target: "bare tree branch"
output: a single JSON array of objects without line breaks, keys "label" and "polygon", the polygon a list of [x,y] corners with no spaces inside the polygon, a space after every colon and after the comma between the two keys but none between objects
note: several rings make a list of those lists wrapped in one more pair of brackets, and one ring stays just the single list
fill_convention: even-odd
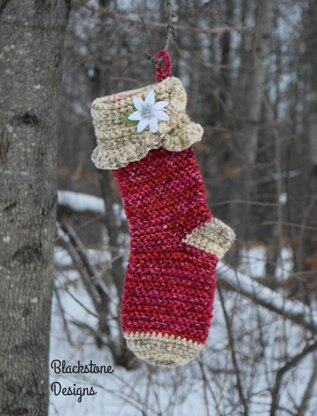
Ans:
[{"label": "bare tree branch", "polygon": [[272,393],[272,401],[271,405],[270,416],[275,416],[279,408],[278,407],[280,389],[282,384],[282,380],[285,375],[289,370],[293,368],[304,358],[310,353],[317,349],[317,341],[312,344],[307,345],[299,354],[295,356],[282,367],[278,371],[276,375],[275,384]]},{"label": "bare tree branch", "polygon": [[317,323],[311,311],[307,306],[300,302],[287,299],[281,294],[270,289],[244,274],[236,271],[223,263],[219,263],[218,279],[230,286],[232,290],[236,291],[247,297],[257,304],[261,305],[267,309],[280,315],[284,318],[288,319],[316,334],[317,332]]},{"label": "bare tree branch", "polygon": [[67,222],[63,221],[61,224],[62,229],[66,234],[75,248],[81,261],[94,285],[102,301],[108,302],[111,298],[108,290],[103,280],[100,277],[98,272],[90,262],[87,256],[85,248],[75,231],[73,227]]},{"label": "bare tree branch", "polygon": [[237,387],[240,400],[244,410],[244,416],[248,416],[249,413],[248,408],[248,404],[244,394],[242,383],[240,375],[240,371],[236,354],[235,347],[234,338],[232,330],[232,321],[229,317],[225,304],[222,292],[222,288],[218,286],[218,292],[222,307],[227,328],[228,337],[231,356],[233,365],[235,372],[237,383]]},{"label": "bare tree branch", "polygon": [[74,346],[71,335],[65,315],[65,311],[64,311],[60,295],[58,288],[57,289],[56,285],[54,281],[53,288],[54,294],[55,294],[58,306],[61,313],[63,324],[65,330],[66,336],[68,341],[71,346]]},{"label": "bare tree branch", "polygon": [[174,17],[172,1],[171,0],[167,0],[166,2],[167,14],[167,36],[166,41],[164,47],[165,50],[167,50],[172,40],[176,38],[175,31],[173,23],[173,17]]},{"label": "bare tree branch", "polygon": [[[120,21],[134,25],[148,26],[148,27],[160,29],[162,28],[166,28],[166,23],[139,19],[130,18],[126,16],[116,12],[111,11],[107,9],[86,4],[78,3],[86,8],[95,13],[99,13],[118,21]],[[218,34],[228,32],[252,32],[254,28],[253,26],[233,27],[225,27],[205,28],[193,27],[177,24],[173,25],[175,31],[181,31],[194,32],[208,34]]]},{"label": "bare tree branch", "polygon": [[312,396],[313,392],[314,385],[316,384],[317,378],[317,364],[315,363],[311,376],[309,380],[306,388],[300,405],[298,409],[298,413],[297,416],[305,416],[308,408],[309,402]]}]

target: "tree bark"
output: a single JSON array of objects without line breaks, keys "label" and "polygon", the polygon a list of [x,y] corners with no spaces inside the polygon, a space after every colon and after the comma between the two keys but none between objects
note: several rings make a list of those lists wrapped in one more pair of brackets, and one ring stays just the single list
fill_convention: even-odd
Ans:
[{"label": "tree bark", "polygon": [[56,200],[55,172],[56,166],[56,110],[61,71],[62,46],[70,5],[68,0],[11,0],[0,2],[0,211],[0,275],[1,279],[0,302],[0,415],[39,416],[46,415],[48,410],[48,368],[50,317],[52,285]]},{"label": "tree bark", "polygon": [[[123,257],[120,253],[120,233],[128,231],[126,222],[118,221],[117,215],[115,211],[115,204],[120,203],[117,190],[112,173],[105,170],[99,170],[100,191],[104,204],[106,215],[103,220],[108,236],[108,243],[112,261],[111,266],[111,273],[112,279],[117,291],[118,298],[121,300],[122,297],[125,273],[123,261]],[[97,50],[94,71],[94,77],[91,78],[91,84],[92,98],[94,99],[98,96],[110,94],[111,90],[109,72],[104,68],[102,63],[105,56],[109,55],[109,44],[103,40],[109,37],[111,29],[106,14],[100,12],[100,29],[95,40],[97,46]],[[116,346],[111,339],[112,334],[107,334],[109,338],[109,344],[115,346],[110,348],[115,363],[130,369],[139,366],[133,354],[127,347],[121,331],[120,331]],[[100,11],[106,11],[110,3],[110,0],[98,0]],[[94,136],[93,129],[91,134]],[[118,308],[118,317],[120,312]]]},{"label": "tree bark", "polygon": [[[256,5],[255,16],[255,28],[252,53],[253,55],[253,70],[249,79],[245,99],[246,101],[243,125],[241,131],[241,137],[237,138],[235,162],[241,167],[241,174],[234,185],[233,194],[233,199],[243,199],[246,201],[250,200],[252,173],[256,160],[261,122],[262,110],[266,77],[266,68],[265,63],[269,50],[269,44],[271,32],[272,20],[272,0],[258,0]],[[245,233],[245,228],[251,229],[247,220],[250,218],[250,210],[248,205],[234,205],[231,213],[232,223],[234,228],[241,237],[249,238],[251,233]]]},{"label": "tree bark", "polygon": [[[310,208],[307,212],[307,222],[316,225],[317,223],[317,162],[317,46],[316,42],[317,30],[317,5],[315,1],[310,0],[308,10],[308,25],[307,30],[309,35],[306,47],[310,62],[310,66],[309,70],[310,74],[310,91],[307,97],[309,103],[308,114],[308,137],[310,162],[309,171],[310,180],[307,183],[307,194],[310,195],[308,202]],[[301,238],[303,242],[303,248],[299,247],[300,257],[299,264],[305,269],[316,271],[316,263],[317,247],[317,240],[315,236],[310,234],[304,233],[304,228],[301,233]]]},{"label": "tree bark", "polygon": [[311,90],[307,101],[309,102],[309,115],[308,120],[309,126],[308,137],[309,135],[310,156],[312,165],[314,172],[317,177],[317,142],[316,138],[317,132],[317,76],[316,72],[317,68],[317,55],[316,57],[317,49],[316,40],[317,30],[316,26],[317,22],[317,5],[315,1],[311,0],[309,2],[308,13],[309,15],[308,20],[309,28],[307,29],[309,35],[307,41],[307,52],[309,53],[310,63],[310,80]]},{"label": "tree bark", "polygon": [[246,161],[249,166],[254,164],[256,159],[260,125],[266,75],[265,61],[269,51],[269,42],[271,33],[272,19],[272,0],[259,0],[256,7],[255,26],[255,35],[253,47],[253,52],[254,60],[253,64],[254,68],[250,81],[250,85],[246,99],[247,99],[247,118],[243,132],[246,138],[247,143],[247,147],[245,150],[245,155]]}]

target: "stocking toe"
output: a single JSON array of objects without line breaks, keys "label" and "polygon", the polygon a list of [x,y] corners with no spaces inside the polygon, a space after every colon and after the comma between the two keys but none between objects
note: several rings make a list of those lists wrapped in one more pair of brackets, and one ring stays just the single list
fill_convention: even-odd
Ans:
[{"label": "stocking toe", "polygon": [[136,356],[152,365],[159,366],[172,367],[186,364],[195,357],[203,345],[187,339],[173,336],[173,335],[150,333],[131,333],[129,334],[125,333],[125,336],[129,349],[133,351]]}]

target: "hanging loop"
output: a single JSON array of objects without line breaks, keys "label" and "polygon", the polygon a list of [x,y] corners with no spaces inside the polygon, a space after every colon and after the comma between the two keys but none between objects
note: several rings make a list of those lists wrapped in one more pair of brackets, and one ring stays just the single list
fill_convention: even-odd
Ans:
[{"label": "hanging loop", "polygon": [[161,82],[161,81],[169,76],[171,72],[172,66],[170,54],[165,50],[160,50],[155,56],[154,58],[157,63],[154,64],[156,65],[155,72],[155,77],[157,82]]}]

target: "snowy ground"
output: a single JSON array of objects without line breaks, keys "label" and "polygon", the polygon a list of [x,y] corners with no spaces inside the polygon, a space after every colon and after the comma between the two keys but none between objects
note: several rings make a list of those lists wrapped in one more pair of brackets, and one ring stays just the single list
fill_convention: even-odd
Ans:
[{"label": "snowy ground", "polygon": [[[83,397],[79,404],[77,396],[50,395],[50,416],[118,416],[160,415],[164,416],[219,415],[239,415],[244,414],[238,399],[237,372],[233,365],[231,349],[222,306],[218,295],[215,302],[215,314],[207,346],[198,357],[189,365],[175,369],[160,369],[155,371],[145,365],[136,370],[128,371],[115,365],[113,374],[59,375],[51,371],[51,383],[58,382],[64,387],[93,387],[97,394]],[[309,342],[310,332],[272,312],[256,304],[246,297],[235,292],[226,290],[222,292],[225,299],[225,309],[231,319],[232,337],[243,391],[248,398],[249,415],[269,415],[271,399],[270,390],[274,384],[276,372],[287,361],[301,351]],[[77,273],[70,269],[56,275],[56,283],[60,297],[60,305],[54,295],[52,310],[50,361],[58,359],[74,365],[79,359],[83,365],[91,360],[98,365],[112,365],[111,356],[108,350],[97,348],[92,336],[84,330],[72,324],[73,319],[95,327],[97,320],[89,311],[95,312]],[[280,409],[276,415],[296,415],[296,406],[299,406],[313,368],[314,354],[309,354],[289,371],[283,381],[280,397]],[[244,253],[247,260],[241,265],[241,271],[249,276],[260,277],[263,266],[263,251],[255,250]],[[71,261],[66,252],[57,247],[56,252],[56,261],[58,265],[71,266]],[[316,415],[317,401],[317,392],[313,391],[309,407],[304,413],[308,416]],[[230,276],[230,270],[220,264],[219,273],[226,274],[228,279],[239,278],[243,280],[241,284],[250,286],[250,281],[239,276]],[[72,345],[67,338],[61,312],[61,304],[68,324]],[[106,260],[91,250],[90,255],[94,262]],[[264,290],[263,296],[271,297],[272,292]],[[287,263],[280,268],[284,271],[289,265]]]}]

